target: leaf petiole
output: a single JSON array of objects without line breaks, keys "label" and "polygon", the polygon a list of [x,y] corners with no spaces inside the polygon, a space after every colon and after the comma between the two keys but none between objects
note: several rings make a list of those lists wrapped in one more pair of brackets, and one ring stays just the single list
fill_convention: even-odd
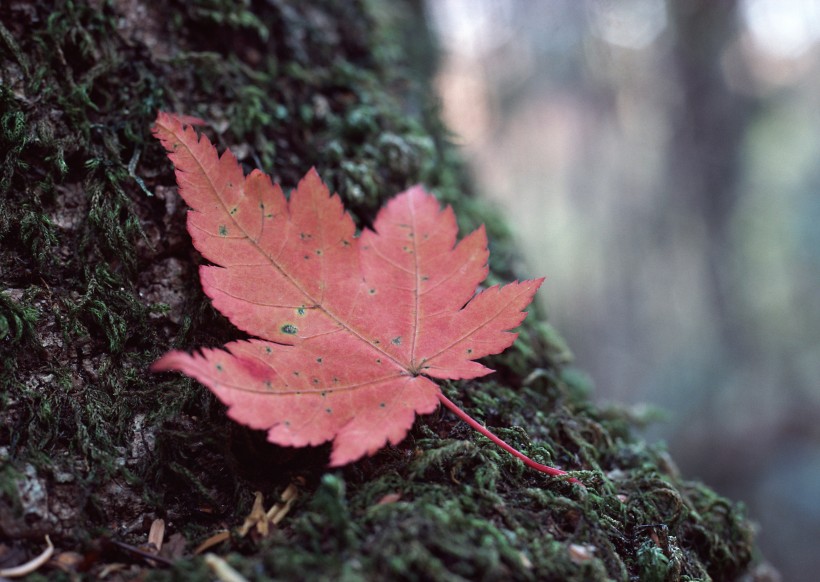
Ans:
[{"label": "leaf petiole", "polygon": [[[441,403],[474,429],[491,440],[495,444],[509,453],[518,458],[528,466],[538,471],[553,476],[561,476],[569,474],[565,471],[541,464],[534,461],[516,449],[505,442],[471,417],[443,394],[439,393],[438,397]],[[581,482],[574,478],[570,478],[569,482],[583,485]]]}]

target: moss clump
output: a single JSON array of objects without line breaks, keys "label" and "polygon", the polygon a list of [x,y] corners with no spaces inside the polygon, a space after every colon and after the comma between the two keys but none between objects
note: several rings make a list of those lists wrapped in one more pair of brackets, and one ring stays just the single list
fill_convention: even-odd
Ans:
[{"label": "moss clump", "polygon": [[[536,460],[579,471],[587,490],[534,473],[444,412],[420,419],[405,442],[339,471],[326,471],[327,447],[297,451],[271,446],[261,435],[232,424],[210,393],[181,376],[148,374],[146,367],[168,348],[221,344],[238,334],[210,308],[196,281],[196,257],[185,231],[184,210],[174,191],[171,166],[148,132],[158,107],[204,117],[219,147],[232,147],[247,168],[261,166],[285,186],[294,185],[312,164],[342,197],[359,225],[367,225],[385,198],[420,180],[455,207],[464,231],[486,222],[492,243],[491,282],[514,279],[514,250],[503,222],[474,197],[435,111],[424,67],[409,69],[405,58],[427,44],[418,24],[412,37],[399,22],[423,17],[417,3],[208,1],[158,3],[38,0],[0,3],[0,344],[0,539],[33,553],[48,532],[59,549],[101,556],[89,565],[94,575],[109,561],[131,561],[138,575],[148,562],[112,549],[107,539],[143,545],[152,519],[164,517],[169,530],[195,543],[219,528],[241,524],[258,489],[271,504],[290,482],[302,482],[300,499],[270,539],[235,538],[214,549],[251,579],[339,578],[583,580],[604,578],[731,579],[747,571],[752,551],[751,532],[739,507],[674,474],[663,451],[632,439],[626,417],[590,405],[584,378],[568,366],[568,350],[554,330],[530,317],[516,346],[490,362],[499,372],[489,381],[445,385],[446,394]],[[210,570],[198,557],[149,573],[157,579],[208,579]]]}]

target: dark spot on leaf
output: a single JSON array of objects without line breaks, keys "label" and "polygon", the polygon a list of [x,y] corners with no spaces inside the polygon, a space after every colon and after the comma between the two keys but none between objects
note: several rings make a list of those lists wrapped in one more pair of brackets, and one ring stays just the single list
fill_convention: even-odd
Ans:
[{"label": "dark spot on leaf", "polygon": [[219,372],[223,371],[223,367],[222,364],[216,364],[216,368]]},{"label": "dark spot on leaf", "polygon": [[332,412],[332,409],[330,408],[326,408],[326,412],[329,414],[333,413]]},{"label": "dark spot on leaf", "polygon": [[272,385],[271,381],[268,380],[264,382],[265,387],[270,390],[271,388],[272,390]]},{"label": "dark spot on leaf", "polygon": [[322,391],[321,394],[322,397],[326,397],[326,391]]},{"label": "dark spot on leaf", "polygon": [[294,371],[293,374],[294,376],[298,377],[300,376],[300,372],[298,371]]},{"label": "dark spot on leaf", "polygon": [[466,352],[468,355],[473,353],[473,350],[471,349],[467,349]]},{"label": "dark spot on leaf", "polygon": [[338,383],[339,381],[338,377],[335,377],[335,375],[332,379],[333,383]]},{"label": "dark spot on leaf", "polygon": [[304,316],[306,312],[306,311],[304,307],[300,307],[296,309],[296,311],[297,315],[302,316]]},{"label": "dark spot on leaf", "polygon": [[342,245],[346,247],[350,247],[351,245],[351,243],[350,242],[346,240],[342,240]]},{"label": "dark spot on leaf", "polygon": [[316,362],[321,364],[323,362],[323,358],[321,357],[317,357],[316,360]]},{"label": "dark spot on leaf", "polygon": [[312,235],[308,233],[300,233],[300,237],[302,240],[306,240],[312,238]]},{"label": "dark spot on leaf", "polygon": [[380,345],[380,340],[374,340],[374,345]]},{"label": "dark spot on leaf", "polygon": [[316,255],[321,256],[322,254],[322,250],[320,249],[318,249],[315,251]]},{"label": "dark spot on leaf", "polygon": [[273,213],[269,213],[265,215],[267,219],[268,218],[273,218],[274,216],[274,214]]},{"label": "dark spot on leaf", "polygon": [[236,214],[239,208],[235,207],[230,210],[230,213],[232,216]]},{"label": "dark spot on leaf", "polygon": [[298,332],[298,328],[290,323],[285,323],[287,324],[282,325],[280,329],[281,332],[285,334],[292,335],[296,335]]},{"label": "dark spot on leaf", "polygon": [[220,225],[218,229],[219,235],[222,236],[227,236],[228,232],[228,230],[226,226],[224,225]]},{"label": "dark spot on leaf", "polygon": [[377,364],[381,364],[382,362],[383,361],[379,358],[377,358],[376,361]]},{"label": "dark spot on leaf", "polygon": [[385,408],[386,406],[387,405],[383,402],[378,405],[382,408]]},{"label": "dark spot on leaf", "polygon": [[410,232],[409,234],[408,232],[408,238],[412,239],[413,237],[414,239],[414,233]]},{"label": "dark spot on leaf", "polygon": [[[318,378],[314,377],[312,380],[312,382],[314,385],[318,385],[320,381]],[[323,394],[324,396],[324,393]]]},{"label": "dark spot on leaf", "polygon": [[265,349],[266,353],[270,354],[271,352],[272,354],[272,348],[270,346],[266,346]]},{"label": "dark spot on leaf", "polygon": [[309,255],[304,255],[304,257],[303,258],[307,260],[309,259]]},{"label": "dark spot on leaf", "polygon": [[291,425],[290,421],[286,421],[284,422],[285,426],[289,426]]},{"label": "dark spot on leaf", "polygon": [[428,276],[422,276],[421,279],[422,281],[426,281],[430,279],[429,278]]},{"label": "dark spot on leaf", "polygon": [[376,289],[374,288],[369,289],[369,295],[375,295],[376,293]]},{"label": "dark spot on leaf", "polygon": [[395,345],[400,345],[401,343],[401,336],[398,336],[394,338],[390,341]]},{"label": "dark spot on leaf", "polygon": [[260,209],[264,209],[265,207],[265,206],[264,202],[260,202],[259,205]]}]

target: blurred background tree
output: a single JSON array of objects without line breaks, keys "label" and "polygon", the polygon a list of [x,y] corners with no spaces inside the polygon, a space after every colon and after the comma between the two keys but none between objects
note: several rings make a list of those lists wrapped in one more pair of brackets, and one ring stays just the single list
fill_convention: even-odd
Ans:
[{"label": "blurred background tree", "polygon": [[762,527],[761,546],[787,580],[809,580],[820,567],[815,541],[820,538],[820,194],[820,2],[796,0],[671,1],[649,0],[531,2],[527,0],[428,0],[427,11],[446,53],[437,74],[445,115],[487,195],[504,207],[524,251],[529,273],[548,276],[542,299],[596,386],[596,399],[631,406],[636,415],[662,419],[647,426],[647,437],[664,439],[686,475],[700,477],[723,493],[746,502]]}]

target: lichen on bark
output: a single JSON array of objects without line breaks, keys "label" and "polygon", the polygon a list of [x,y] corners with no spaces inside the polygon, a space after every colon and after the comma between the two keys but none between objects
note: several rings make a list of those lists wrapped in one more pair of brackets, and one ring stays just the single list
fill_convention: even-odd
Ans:
[{"label": "lichen on bark", "polygon": [[[59,548],[101,556],[90,564],[93,575],[110,561],[131,561],[133,569],[151,568],[147,562],[111,551],[107,540],[143,545],[152,519],[161,517],[192,546],[220,527],[241,525],[258,489],[271,504],[290,482],[302,482],[299,501],[271,537],[262,540],[236,539],[214,548],[249,578],[338,578],[582,580],[597,579],[733,579],[751,570],[752,532],[741,507],[678,475],[663,449],[634,439],[627,415],[591,405],[584,379],[571,366],[567,349],[554,330],[531,314],[515,347],[490,363],[499,372],[489,380],[447,384],[445,393],[534,459],[578,471],[586,490],[530,471],[444,412],[419,419],[406,441],[342,470],[327,471],[327,447],[297,451],[269,446],[261,435],[232,424],[209,392],[182,377],[149,375],[148,365],[169,348],[221,344],[237,335],[211,308],[196,283],[197,257],[185,232],[184,209],[175,192],[172,169],[148,131],[159,107],[204,117],[219,147],[231,147],[247,168],[260,167],[290,186],[315,165],[362,226],[369,223],[382,201],[415,182],[422,182],[455,207],[464,232],[486,222],[492,246],[491,282],[515,279],[515,251],[504,223],[477,198],[435,112],[428,70],[407,60],[428,45],[418,2],[244,2],[237,0],[186,2],[13,0],[0,4],[0,414],[0,542],[21,555],[36,553],[46,532]],[[159,579],[206,579],[210,574],[200,558],[189,557],[151,575]]]}]

